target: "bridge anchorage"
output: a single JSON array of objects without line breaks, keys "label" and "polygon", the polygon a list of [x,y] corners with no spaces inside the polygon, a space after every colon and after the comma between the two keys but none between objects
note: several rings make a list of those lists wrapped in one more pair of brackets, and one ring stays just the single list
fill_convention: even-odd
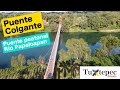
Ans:
[{"label": "bridge anchorage", "polygon": [[49,79],[53,77],[54,70],[56,58],[57,52],[59,41],[60,36],[60,32],[62,25],[62,18],[60,15],[59,20],[59,24],[58,29],[55,40],[53,46],[49,60],[48,64],[44,77],[44,79]]}]

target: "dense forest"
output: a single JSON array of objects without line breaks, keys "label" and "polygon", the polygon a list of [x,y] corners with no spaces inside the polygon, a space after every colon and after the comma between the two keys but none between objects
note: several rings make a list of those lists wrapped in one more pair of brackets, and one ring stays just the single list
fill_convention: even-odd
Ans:
[{"label": "dense forest", "polygon": [[[72,12],[56,13],[48,13],[42,12],[42,17],[46,26],[45,27],[45,31],[56,32],[58,24],[58,19],[60,15],[63,17],[62,31],[65,32],[71,32],[88,31],[97,31],[109,29],[120,29],[120,12],[118,11],[96,11],[94,12]],[[29,12],[21,12],[15,13],[17,12],[9,13],[9,14],[2,12],[4,13],[0,13],[0,19],[10,17],[18,16],[24,14],[31,13]],[[2,30],[1,26],[0,29],[1,30]]]},{"label": "dense forest", "polygon": [[49,22],[49,25],[45,27],[47,28],[44,30],[50,31],[48,30],[52,31],[56,31],[57,29],[58,17],[61,15],[63,18],[62,31],[65,32],[71,32],[86,31],[97,31],[109,29],[120,29],[120,12],[104,12],[100,11],[102,12],[89,12],[73,13],[66,13],[62,14],[64,13],[59,14],[55,13],[49,14],[43,13],[43,19]]},{"label": "dense forest", "polygon": [[[97,49],[96,48],[92,54],[91,51],[87,43],[91,41],[87,36],[87,35],[91,36],[87,33],[93,32],[97,32],[111,30],[119,31],[120,27],[120,12],[113,12],[109,11],[103,12],[104,11],[99,12],[95,11],[96,12],[78,12],[72,13],[74,12],[54,13],[42,13],[44,24],[45,22],[45,29],[44,31],[52,32],[56,32],[56,31],[58,27],[58,20],[59,16],[63,17],[62,27],[62,31],[60,32],[88,32],[82,36],[86,37],[84,38],[71,38],[67,39],[65,45],[67,49],[68,50],[61,49],[58,51],[59,57],[56,61],[53,79],[79,79],[80,72],[79,74],[80,65],[81,66],[120,66],[120,54],[114,54],[112,53],[114,49],[120,47],[120,37],[116,36],[113,33],[112,35],[108,33],[109,34],[104,35],[99,38],[94,33],[93,41],[101,43],[101,47]],[[18,56],[11,56],[11,68],[0,69],[0,79],[43,79],[47,65],[45,58],[41,56],[37,59],[32,58],[27,60],[24,55],[19,54]],[[4,13],[0,13],[0,19],[4,18],[19,15],[24,14],[26,13],[12,13],[8,14]],[[0,30],[2,30],[1,26]],[[87,40],[86,42],[86,38],[88,38]]]}]

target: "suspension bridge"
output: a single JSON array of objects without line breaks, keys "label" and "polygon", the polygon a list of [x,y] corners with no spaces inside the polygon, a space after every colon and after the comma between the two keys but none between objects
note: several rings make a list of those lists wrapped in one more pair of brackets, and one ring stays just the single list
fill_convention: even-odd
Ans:
[{"label": "suspension bridge", "polygon": [[62,17],[60,16],[59,20],[59,24],[58,29],[55,40],[53,46],[49,60],[48,64],[44,77],[44,79],[48,79],[53,77],[54,70],[56,58],[58,46],[59,43],[60,33],[62,25]]}]

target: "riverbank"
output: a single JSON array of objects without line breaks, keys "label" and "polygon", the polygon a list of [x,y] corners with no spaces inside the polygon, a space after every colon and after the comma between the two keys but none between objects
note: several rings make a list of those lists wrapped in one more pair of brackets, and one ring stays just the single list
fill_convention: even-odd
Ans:
[{"label": "riverbank", "polygon": [[120,29],[109,29],[107,30],[100,30],[100,32],[120,32]]},{"label": "riverbank", "polygon": [[[96,31],[98,30],[85,29],[82,30],[78,29],[80,30],[76,29],[78,30],[67,31],[71,33],[72,32],[120,32],[120,29],[104,29],[100,30]],[[50,31],[45,29],[40,31],[34,31],[39,33],[42,32],[57,32],[55,31]],[[0,32],[1,33],[3,33],[1,29]],[[64,32],[63,30],[62,32]],[[66,32],[66,31],[65,30],[65,32]]]},{"label": "riverbank", "polygon": [[[80,30],[76,29],[78,30],[66,31],[68,32],[65,31],[61,31],[66,33],[69,32],[69,33],[76,32],[120,32],[120,29],[109,29],[97,30],[99,31],[95,30],[87,29]],[[52,31],[45,30],[41,31],[35,31],[38,32],[55,32],[57,31]]]}]

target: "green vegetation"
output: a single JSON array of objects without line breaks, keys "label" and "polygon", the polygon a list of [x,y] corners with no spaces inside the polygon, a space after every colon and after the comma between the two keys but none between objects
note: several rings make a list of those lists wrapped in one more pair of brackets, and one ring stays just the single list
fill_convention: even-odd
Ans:
[{"label": "green vegetation", "polygon": [[[91,52],[89,47],[88,46],[87,42],[82,38],[78,39],[72,38],[67,40],[66,45],[67,49],[66,51],[62,49],[59,52],[59,58],[55,65],[55,69],[53,78],[51,79],[79,79],[79,67],[82,66],[120,66],[120,55],[113,55],[108,52],[112,51],[114,48],[119,47],[119,45],[120,39],[112,35],[108,35],[100,38],[99,42],[101,42],[102,46],[94,52],[93,56],[91,56]],[[12,55],[11,62],[11,68],[1,69],[0,70],[0,78],[5,79],[43,79],[46,69],[47,65],[45,62],[45,58],[41,56],[37,59],[32,58],[28,60],[26,60],[26,59],[23,55],[19,54],[17,57],[13,56]]]},{"label": "green vegetation", "polygon": [[44,58],[40,56],[38,59],[38,60],[33,59],[31,58],[30,60],[26,60],[24,56],[24,55],[19,54],[17,57],[12,56],[11,61],[11,65],[12,67],[10,68],[0,69],[0,79],[43,79],[47,65],[46,63],[45,65],[45,60]]},{"label": "green vegetation", "polygon": [[69,60],[80,59],[78,60],[83,59],[87,60],[89,58],[90,54],[90,50],[88,46],[87,41],[86,43],[83,39],[79,38],[81,39],[68,39],[66,43],[66,48],[67,46],[68,51],[66,52],[63,50],[60,51],[60,61],[61,59],[64,60]]},{"label": "green vegetation", "polygon": [[[97,12],[84,12],[78,13],[76,12],[72,13],[74,12],[69,13],[71,12],[59,13],[42,13],[43,20],[45,21],[45,30],[43,31],[55,32],[57,31],[58,25],[58,21],[60,14],[63,18],[62,31],[65,32],[78,32],[85,31],[85,32],[89,31],[89,32],[93,31],[97,31],[113,29],[120,29],[120,12],[118,11],[103,11],[105,12],[99,11],[95,11]],[[0,20],[4,18],[18,16],[24,14],[25,14],[28,12],[24,13],[26,12],[14,13],[15,12],[7,14],[5,13],[0,13]],[[1,27],[0,31],[2,29]]]},{"label": "green vegetation", "polygon": [[12,56],[11,61],[11,67],[17,67],[29,65],[41,64],[45,64],[45,58],[41,56],[38,56],[40,57],[36,60],[32,58],[27,60],[25,59],[24,55],[19,54],[17,57]]},{"label": "green vegetation", "polygon": [[44,74],[46,69],[46,65],[31,65],[29,66],[24,66],[13,68],[0,69],[0,79],[43,79]]},{"label": "green vegetation", "polygon": [[110,11],[103,12],[99,11],[101,12],[93,12],[95,13],[90,12],[72,13],[67,13],[67,12],[62,14],[58,13],[60,14],[55,13],[45,14],[43,12],[43,19],[49,22],[49,24],[50,25],[46,26],[47,32],[48,30],[47,28],[49,27],[49,31],[51,32],[51,31],[53,32],[54,31],[56,32],[58,24],[58,17],[61,15],[63,18],[62,31],[65,32],[79,32],[84,31],[82,32],[86,31],[85,32],[89,31],[89,32],[93,31],[97,31],[97,32],[102,30],[117,29],[115,30],[120,29],[120,12]]},{"label": "green vegetation", "polygon": [[84,61],[76,59],[74,60],[69,60],[65,61],[67,60],[59,61],[58,61],[55,69],[56,77],[56,79],[79,79],[79,74],[80,76],[79,69],[80,71],[80,66],[120,66],[120,55],[110,55],[112,56],[97,57],[90,57],[89,61]]},{"label": "green vegetation", "polygon": [[[59,52],[59,57],[55,65],[55,69],[54,76],[52,79],[79,79],[79,67],[82,66],[120,66],[120,55],[115,55],[111,54],[112,50],[118,47],[120,47],[120,33],[115,33],[111,32],[105,33],[101,33],[100,31],[114,30],[116,31],[120,29],[120,12],[110,12],[106,11],[108,12],[92,12],[74,13],[67,13],[69,12],[63,13],[42,13],[43,15],[43,20],[45,20],[48,24],[45,25],[45,30],[43,31],[52,32],[56,32],[58,27],[58,19],[60,15],[63,17],[62,28],[62,32],[73,32],[68,34],[65,38],[66,46],[67,50],[60,49]],[[12,56],[11,59],[11,68],[0,69],[0,79],[43,79],[47,65],[45,61],[45,58],[41,56],[37,59],[32,58],[28,60],[26,60],[25,56],[20,54],[17,56]],[[91,56],[91,54],[90,47],[89,49],[88,44],[92,44],[97,42],[101,42],[101,47],[95,50]],[[0,19],[23,14],[24,13],[12,13],[10,14],[0,13]],[[29,33],[20,35],[21,36],[30,35],[38,33],[42,33],[40,32],[31,32],[33,33]],[[3,35],[1,31],[0,33],[0,39],[4,40]],[[84,32],[82,33],[75,33],[77,32]],[[0,26],[0,32],[2,29]]]},{"label": "green vegetation", "polygon": [[117,37],[110,35],[105,36],[101,37],[99,42],[102,44],[101,48],[95,50],[97,51],[94,52],[94,56],[97,56],[98,57],[111,55],[112,50],[118,47],[120,47],[120,39]]},{"label": "green vegetation", "polygon": [[[117,37],[110,35],[106,35],[108,36],[104,36],[99,39],[101,40],[99,40],[102,45],[101,48],[100,48],[96,50],[95,51],[93,56],[90,55],[90,51],[86,42],[82,39],[68,39],[66,43],[66,46],[68,50],[66,51],[65,51],[62,49],[60,50],[59,55],[59,61],[57,63],[57,68],[56,72],[58,76],[56,77],[59,78],[64,79],[69,78],[76,79],[74,78],[79,78],[79,67],[82,66],[119,66],[120,64],[120,55],[112,55],[110,52],[115,48],[119,47],[120,45],[120,39],[117,38]],[[82,57],[79,57],[80,56]]]},{"label": "green vegetation", "polygon": [[25,57],[23,55],[19,54],[18,57],[16,57],[12,56],[11,61],[11,66],[14,67],[24,66],[26,63]]},{"label": "green vegetation", "polygon": [[111,55],[111,56],[97,57],[91,57],[91,58],[88,65],[93,66],[120,66],[120,55]]}]

